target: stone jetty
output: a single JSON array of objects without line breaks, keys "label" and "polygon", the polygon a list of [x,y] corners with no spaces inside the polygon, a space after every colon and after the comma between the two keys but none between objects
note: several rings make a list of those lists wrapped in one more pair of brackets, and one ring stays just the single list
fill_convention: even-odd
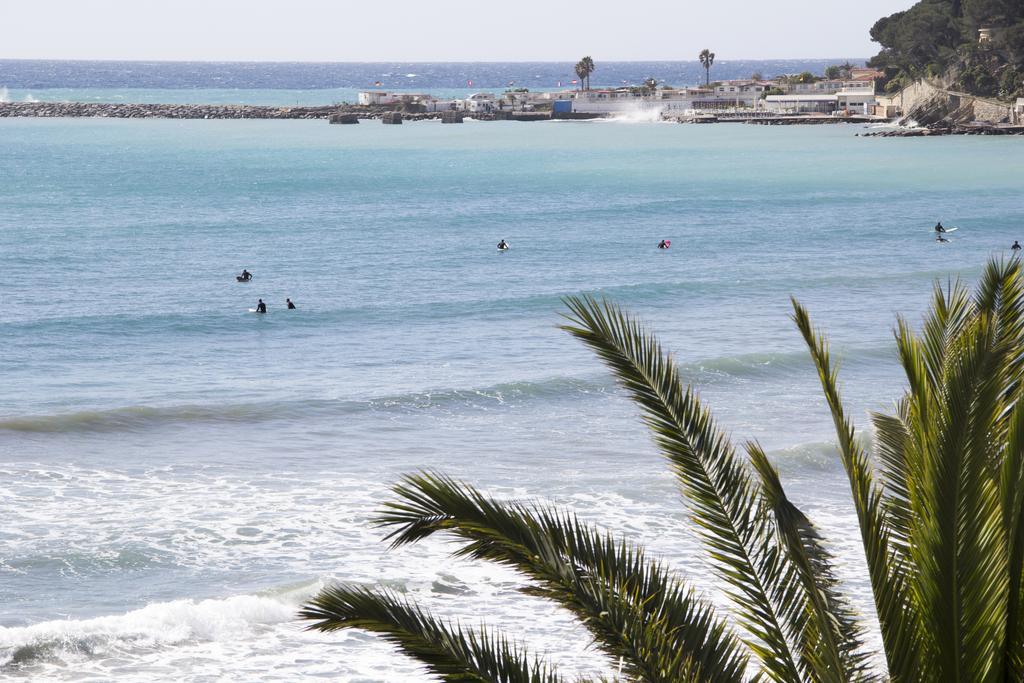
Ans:
[{"label": "stone jetty", "polygon": [[[116,103],[50,102],[0,102],[0,118],[11,117],[62,117],[200,119],[329,119],[332,115],[351,116],[364,119],[378,119],[394,111],[388,108],[345,105],[278,107],[274,106],[205,104],[150,104]],[[442,115],[438,113],[404,113],[405,120],[436,119]]]},{"label": "stone jetty", "polygon": [[998,124],[982,124],[977,122],[972,124],[958,125],[951,125],[935,124],[924,127],[904,127],[858,134],[862,137],[928,137],[952,135],[995,135],[999,136],[1010,135],[1024,135],[1024,125]]}]

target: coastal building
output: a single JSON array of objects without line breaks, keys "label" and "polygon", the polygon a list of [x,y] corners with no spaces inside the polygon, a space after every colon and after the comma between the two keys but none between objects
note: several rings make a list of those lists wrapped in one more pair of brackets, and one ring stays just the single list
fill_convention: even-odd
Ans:
[{"label": "coastal building", "polygon": [[1013,109],[1013,121],[1016,123],[1024,123],[1024,96],[1019,98],[1017,98]]},{"label": "coastal building", "polygon": [[838,109],[838,96],[834,94],[825,94],[809,93],[804,94],[769,95],[765,99],[764,107],[766,111],[777,114],[804,114],[808,113],[831,114]]},{"label": "coastal building", "polygon": [[366,106],[388,106],[402,104],[424,105],[436,99],[431,95],[423,93],[391,92],[380,91],[363,91],[358,93],[357,100],[358,104]]},{"label": "coastal building", "polygon": [[472,94],[460,101],[462,105],[461,107],[464,111],[476,113],[487,112],[491,112],[498,108],[495,95],[492,93],[481,92]]},{"label": "coastal building", "polygon": [[[575,93],[572,99],[572,111],[576,113],[597,114],[608,114],[662,110],[671,100],[663,100],[656,95],[643,97],[638,91],[625,88],[611,89],[588,90]],[[669,91],[675,93],[686,91]]]},{"label": "coastal building", "polygon": [[783,91],[784,95],[821,95],[834,94],[843,88],[846,82],[842,80],[823,79],[809,82],[797,82],[781,80],[776,83],[775,87]]},{"label": "coastal building", "polygon": [[847,83],[836,93],[837,101],[837,110],[852,113],[873,114],[873,108],[876,103],[874,81],[868,83],[862,82]]},{"label": "coastal building", "polygon": [[722,81],[713,87],[713,99],[719,103],[727,106],[731,105],[737,107],[756,107],[762,98],[765,91],[773,86],[768,82],[747,80]]},{"label": "coastal building", "polygon": [[[764,89],[761,84],[745,81],[743,85],[721,85],[714,88],[664,88],[650,94],[642,94],[638,88],[622,88],[607,90],[592,90],[573,93],[571,110],[576,113],[599,114],[636,113],[660,111],[667,114],[678,115],[716,111],[760,109]],[[725,88],[719,93],[718,87]]]}]

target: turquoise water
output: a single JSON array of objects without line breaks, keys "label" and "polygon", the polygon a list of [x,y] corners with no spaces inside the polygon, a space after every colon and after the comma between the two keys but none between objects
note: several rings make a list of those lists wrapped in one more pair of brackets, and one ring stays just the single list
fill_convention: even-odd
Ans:
[{"label": "turquoise water", "polygon": [[[348,680],[417,680],[417,670],[376,641],[356,634],[311,636],[293,622],[294,607],[327,579],[390,584],[448,615],[503,624],[573,673],[605,670],[567,615],[516,593],[517,577],[492,567],[450,560],[440,542],[388,553],[366,521],[400,472],[440,468],[501,495],[546,496],[648,544],[710,590],[672,481],[627,403],[596,359],[557,328],[563,295],[587,292],[612,297],[651,321],[731,434],[760,439],[772,453],[795,497],[831,537],[862,608],[867,606],[842,475],[830,450],[830,428],[799,338],[788,319],[790,294],[806,303],[842,358],[843,391],[861,425],[867,410],[888,407],[902,386],[892,353],[891,328],[898,311],[917,321],[935,279],[976,276],[985,260],[1023,236],[1024,140],[995,138],[865,139],[855,127],[688,126],[617,122],[488,123],[331,126],[315,121],[0,120],[0,359],[5,389],[0,400],[0,676],[97,679],[288,680],[327,676]],[[961,229],[941,246],[929,234],[936,220]],[[268,303],[268,316],[249,313],[259,297]],[[233,281],[244,266],[256,275],[250,284]]]}]

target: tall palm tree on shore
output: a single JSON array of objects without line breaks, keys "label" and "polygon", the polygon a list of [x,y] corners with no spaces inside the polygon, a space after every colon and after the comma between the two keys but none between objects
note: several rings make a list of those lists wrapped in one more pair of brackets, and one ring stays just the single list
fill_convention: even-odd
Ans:
[{"label": "tall palm tree on shore", "polygon": [[589,91],[591,86],[590,79],[591,74],[596,70],[596,66],[593,60],[590,56],[586,56],[582,58],[581,62],[584,66],[586,74],[586,86]]},{"label": "tall palm tree on shore", "polygon": [[[837,453],[849,481],[871,589],[887,672],[871,671],[859,625],[842,591],[826,544],[814,524],[788,499],[777,471],[756,441],[736,449],[692,388],[683,384],[677,362],[638,321],[613,303],[570,297],[564,329],[596,352],[639,406],[687,501],[690,518],[732,605],[732,619],[726,619],[685,580],[633,542],[581,522],[572,512],[533,502],[497,500],[464,483],[430,472],[405,477],[376,519],[396,547],[440,533],[456,539],[457,555],[511,567],[531,580],[529,591],[567,608],[589,632],[597,649],[618,665],[623,680],[665,683],[766,681],[832,683],[852,681],[1018,681],[1024,679],[1024,353],[1024,274],[1018,260],[988,263],[972,296],[960,283],[936,290],[919,334],[901,317],[895,332],[897,352],[909,386],[891,414],[873,414],[873,452],[867,451],[842,403],[830,351],[803,306],[793,300],[793,319],[807,346],[836,429]],[[317,630],[359,629],[379,634],[445,681],[561,683],[559,673],[503,636],[438,619],[392,591],[337,585],[322,590],[300,613]]]},{"label": "tall palm tree on shore", "polygon": [[709,85],[710,81],[710,69],[714,62],[715,54],[705,47],[699,54],[699,58],[701,65],[706,69],[706,85]]},{"label": "tall palm tree on shore", "polygon": [[590,56],[584,56],[575,66],[575,71],[579,79],[581,90],[585,89],[590,90],[590,75],[597,69],[593,60]]}]

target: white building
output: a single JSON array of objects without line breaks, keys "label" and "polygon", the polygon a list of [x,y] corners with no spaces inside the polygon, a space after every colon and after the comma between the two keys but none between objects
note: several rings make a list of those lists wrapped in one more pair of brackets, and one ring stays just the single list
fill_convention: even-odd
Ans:
[{"label": "white building", "polygon": [[1020,97],[1022,98],[1017,98],[1013,110],[1013,120],[1017,123],[1024,123],[1024,97]]},{"label": "white building", "polygon": [[591,90],[574,93],[572,100],[572,111],[577,113],[604,114],[647,112],[659,111],[667,114],[678,115],[688,114],[695,110],[700,111],[755,107],[760,97],[748,100],[753,104],[745,104],[745,98],[718,98],[712,89],[661,89],[652,94],[642,95],[638,89],[620,88],[612,90]]},{"label": "white building", "polygon": [[775,86],[788,95],[821,94],[834,94],[844,89],[850,89],[869,88],[874,89],[874,80],[867,81],[858,79],[844,80],[833,80],[825,79],[812,82],[802,83],[780,81]]},{"label": "white building", "polygon": [[838,103],[838,96],[834,94],[788,94],[786,95],[770,95],[765,98],[765,110],[777,114],[815,113],[830,114],[837,110]]},{"label": "white building", "polygon": [[873,82],[869,83],[848,83],[836,93],[838,110],[861,114],[872,114],[876,101]]},{"label": "white building", "polygon": [[491,112],[497,108],[496,99],[494,93],[474,93],[461,100],[461,107],[464,111],[477,113],[480,112]]},{"label": "white building", "polygon": [[358,93],[358,104],[369,106],[384,106],[405,103],[426,103],[435,99],[432,95],[421,93],[374,91],[363,91]]},{"label": "white building", "polygon": [[713,87],[713,99],[719,100],[724,104],[730,103],[737,107],[756,107],[762,98],[764,92],[771,86],[764,82],[745,80],[721,82]]}]

